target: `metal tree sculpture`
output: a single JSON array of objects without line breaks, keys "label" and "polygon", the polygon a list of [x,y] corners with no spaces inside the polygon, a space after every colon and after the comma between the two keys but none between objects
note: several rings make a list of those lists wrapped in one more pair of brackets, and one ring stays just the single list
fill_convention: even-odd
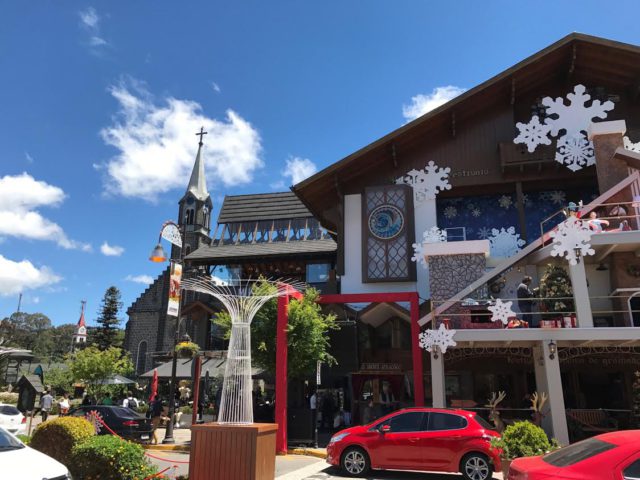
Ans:
[{"label": "metal tree sculpture", "polygon": [[182,288],[210,295],[219,300],[226,307],[231,319],[231,329],[218,421],[222,424],[253,424],[251,342],[250,325],[255,315],[264,304],[271,299],[286,295],[295,290],[303,290],[305,285],[296,281],[276,281],[261,279],[233,280],[231,285],[223,284],[218,280],[207,277],[201,277],[182,280]]}]

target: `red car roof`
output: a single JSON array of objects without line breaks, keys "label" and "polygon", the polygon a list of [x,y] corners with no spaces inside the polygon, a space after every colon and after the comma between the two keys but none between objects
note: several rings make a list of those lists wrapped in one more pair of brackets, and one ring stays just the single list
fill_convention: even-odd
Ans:
[{"label": "red car roof", "polygon": [[603,441],[618,445],[624,445],[633,442],[640,442],[640,430],[623,430],[601,434],[595,437]]}]

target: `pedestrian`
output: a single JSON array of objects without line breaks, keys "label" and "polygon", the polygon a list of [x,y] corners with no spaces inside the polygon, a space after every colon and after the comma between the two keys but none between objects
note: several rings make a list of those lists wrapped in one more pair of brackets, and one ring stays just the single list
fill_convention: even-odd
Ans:
[{"label": "pedestrian", "polygon": [[69,412],[70,404],[68,399],[68,395],[65,393],[62,398],[58,403],[59,411],[60,415],[65,415]]},{"label": "pedestrian", "polygon": [[131,410],[136,410],[138,407],[138,402],[133,395],[131,391],[127,391],[127,397],[123,400],[122,405],[123,407],[133,409]]},{"label": "pedestrian", "polygon": [[317,396],[316,391],[314,388],[311,395],[309,399],[309,404],[311,412],[311,417],[312,433],[314,441],[314,448],[317,448]]},{"label": "pedestrian", "polygon": [[534,294],[530,287],[532,280],[531,276],[524,276],[517,289],[518,306],[522,314],[523,321],[528,322],[531,327],[533,327],[532,320],[533,317],[531,313],[533,305],[532,297],[534,297]]},{"label": "pedestrian", "polygon": [[109,406],[114,404],[113,400],[111,397],[110,393],[106,393],[100,403],[103,405],[105,405]]},{"label": "pedestrian", "polygon": [[40,400],[40,404],[42,419],[43,422],[47,421],[48,416],[53,404],[54,399],[50,394],[48,390],[45,390]]},{"label": "pedestrian", "polygon": [[150,415],[152,427],[152,443],[157,445],[158,441],[157,434],[157,430],[161,422],[162,413],[163,409],[162,402],[157,394],[149,406]]}]

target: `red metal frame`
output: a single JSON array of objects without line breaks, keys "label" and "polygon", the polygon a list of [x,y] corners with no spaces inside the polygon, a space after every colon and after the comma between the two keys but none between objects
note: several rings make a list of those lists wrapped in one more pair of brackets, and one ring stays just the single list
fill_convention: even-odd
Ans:
[{"label": "red metal frame", "polygon": [[[319,297],[318,303],[325,304],[360,303],[410,302],[411,333],[412,339],[412,355],[414,382],[414,396],[415,406],[424,406],[424,393],[422,353],[419,346],[419,298],[417,292],[399,292],[395,293],[372,293],[323,295]],[[275,408],[275,420],[279,427],[276,438],[276,452],[284,455],[287,451],[287,342],[288,307],[290,297],[301,298],[303,294],[292,289],[288,295],[279,297],[278,302],[277,334],[276,343],[276,385]]]}]

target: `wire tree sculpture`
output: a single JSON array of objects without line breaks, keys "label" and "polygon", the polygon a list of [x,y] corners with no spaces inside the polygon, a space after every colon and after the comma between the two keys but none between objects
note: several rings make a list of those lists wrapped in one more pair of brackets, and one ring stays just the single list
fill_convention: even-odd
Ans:
[{"label": "wire tree sculpture", "polygon": [[298,281],[257,279],[239,280],[232,280],[231,284],[224,284],[218,280],[208,277],[199,277],[182,280],[182,288],[210,295],[219,300],[227,310],[232,322],[218,420],[220,424],[253,424],[251,348],[251,338],[250,325],[255,315],[266,302],[277,297],[287,295],[296,290],[303,291],[307,285]]}]

